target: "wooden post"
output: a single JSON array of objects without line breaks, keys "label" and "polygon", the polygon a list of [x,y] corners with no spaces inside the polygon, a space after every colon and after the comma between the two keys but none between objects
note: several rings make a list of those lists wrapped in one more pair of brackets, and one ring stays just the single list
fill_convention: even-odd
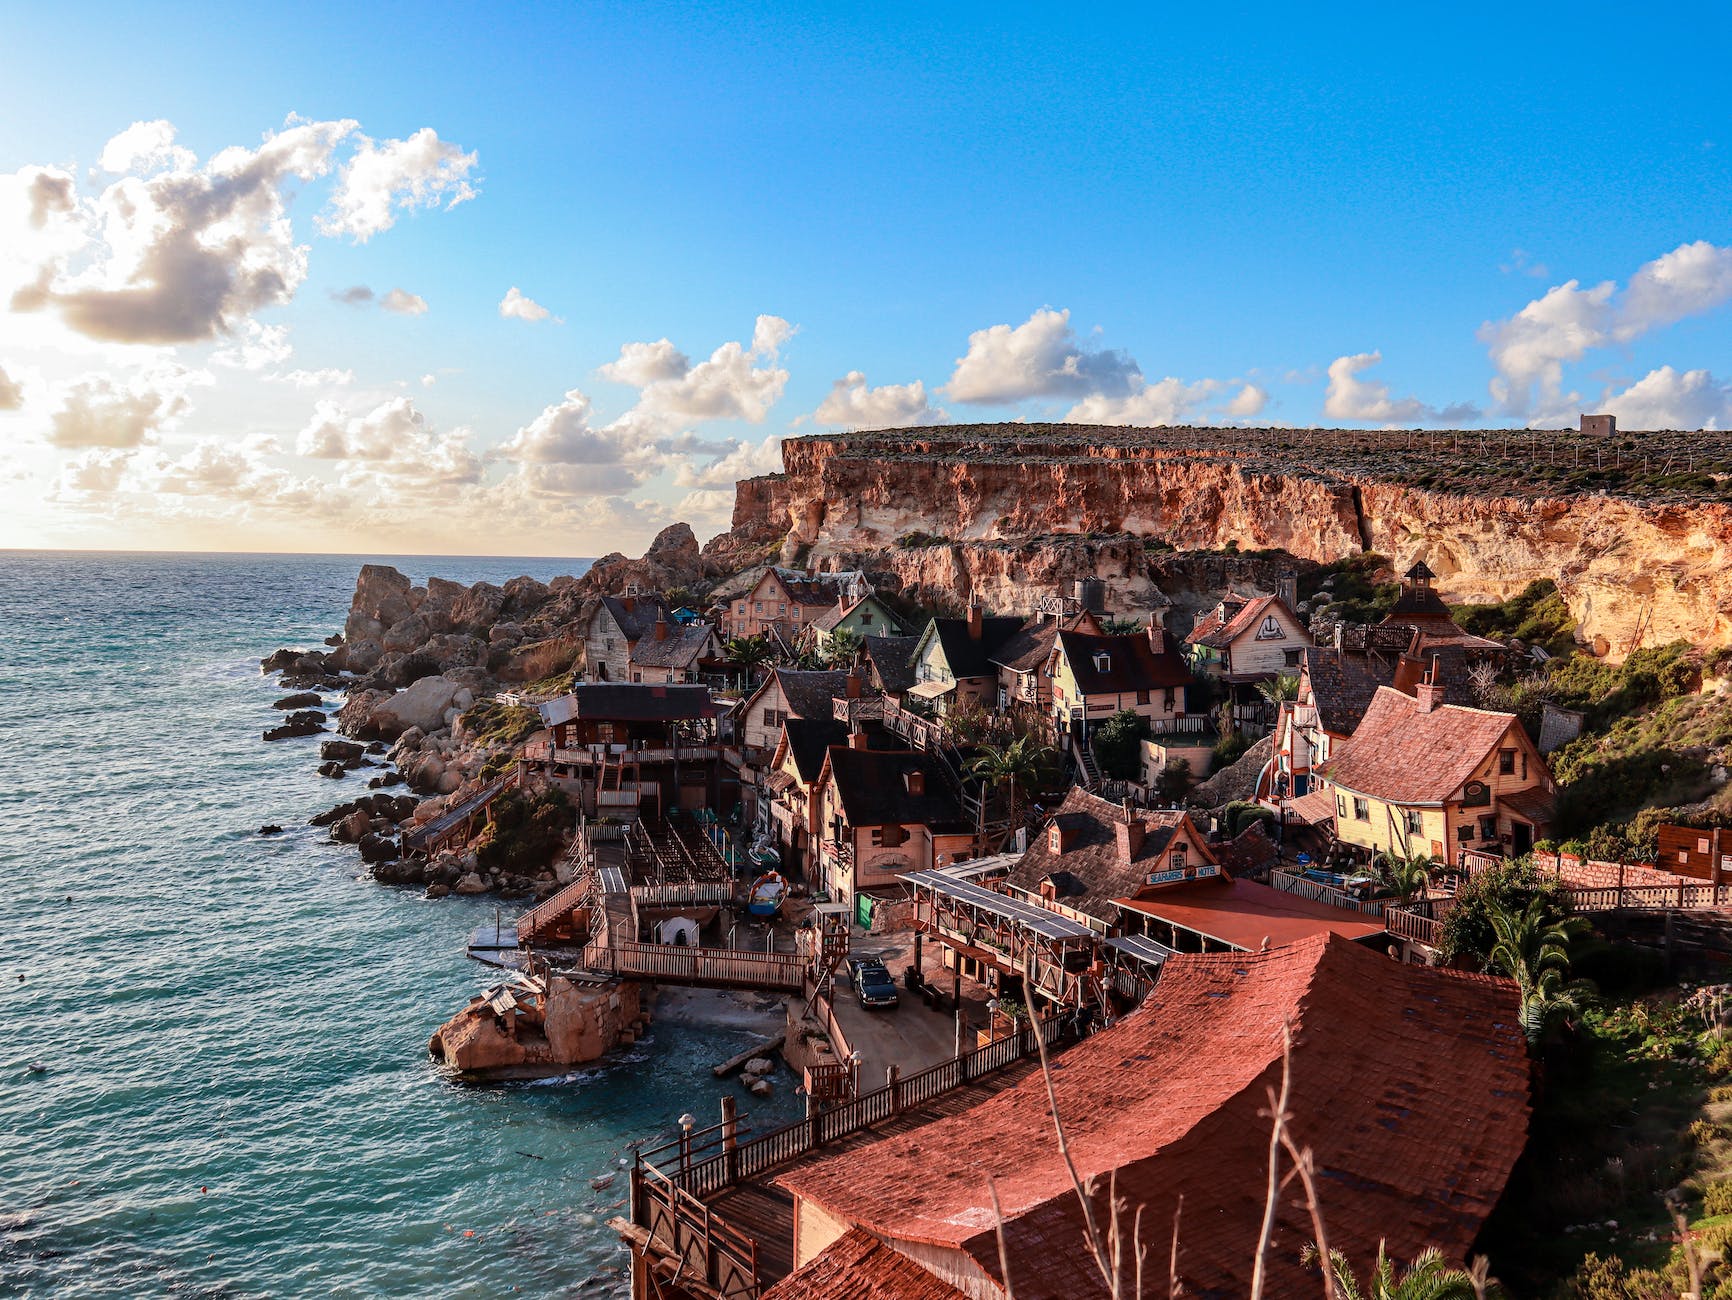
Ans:
[{"label": "wooden post", "polygon": [[805,1101],[806,1111],[806,1120],[808,1127],[808,1149],[815,1149],[821,1145],[820,1111],[819,1104],[815,1097],[808,1091]]},{"label": "wooden post", "polygon": [[1722,878],[1721,857],[1722,849],[1722,829],[1717,827],[1712,831],[1711,846],[1710,879],[1712,886],[1712,903],[1715,908],[1719,907]]},{"label": "wooden post", "polygon": [[893,1063],[886,1068],[886,1083],[890,1096],[891,1114],[899,1114],[902,1108],[900,1088],[899,1065]]},{"label": "wooden post", "polygon": [[722,1138],[726,1176],[730,1184],[738,1180],[736,1098],[731,1095],[726,1095],[721,1098]]},{"label": "wooden post", "polygon": [[954,1056],[958,1058],[962,1057],[964,1053],[964,1038],[966,1022],[966,1016],[964,1008],[959,1001],[955,1013]]},{"label": "wooden post", "polygon": [[[913,966],[919,981],[924,983],[922,960],[922,932],[916,928],[913,938]],[[917,916],[918,914],[918,900],[917,902]]]}]

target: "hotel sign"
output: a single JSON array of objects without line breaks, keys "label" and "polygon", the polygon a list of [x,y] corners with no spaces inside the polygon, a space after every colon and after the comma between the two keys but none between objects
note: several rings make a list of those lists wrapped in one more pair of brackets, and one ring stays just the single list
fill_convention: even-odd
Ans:
[{"label": "hotel sign", "polygon": [[1153,872],[1146,877],[1146,884],[1150,886],[1184,880],[1188,874],[1182,868],[1163,871]]},{"label": "hotel sign", "polygon": [[1151,886],[1177,882],[1189,879],[1203,879],[1218,876],[1221,869],[1216,865],[1200,865],[1192,869],[1179,868],[1149,873],[1146,878],[1146,885]]}]

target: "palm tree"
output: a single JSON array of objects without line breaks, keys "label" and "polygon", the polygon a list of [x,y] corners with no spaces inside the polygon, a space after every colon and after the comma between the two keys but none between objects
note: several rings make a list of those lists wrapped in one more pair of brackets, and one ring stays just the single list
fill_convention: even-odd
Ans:
[{"label": "palm tree", "polygon": [[[1474,1300],[1481,1294],[1474,1273],[1451,1266],[1438,1248],[1428,1248],[1399,1273],[1384,1244],[1380,1243],[1378,1258],[1368,1288],[1362,1287],[1352,1271],[1350,1263],[1340,1251],[1330,1251],[1330,1267],[1338,1300]],[[1317,1250],[1309,1245],[1304,1253],[1305,1263],[1317,1264]],[[1485,1294],[1499,1294],[1494,1289]]]},{"label": "palm tree", "polygon": [[1275,705],[1297,700],[1300,682],[1298,674],[1280,673],[1274,677],[1257,683],[1256,688],[1259,694],[1268,702]]},{"label": "palm tree", "polygon": [[859,633],[850,628],[841,628],[831,633],[818,655],[829,668],[843,668],[851,666],[864,647],[863,639]]},{"label": "palm tree", "polygon": [[1421,854],[1403,855],[1385,851],[1381,856],[1382,873],[1388,883],[1396,892],[1399,903],[1404,906],[1428,888],[1433,861],[1429,856]]},{"label": "palm tree", "polygon": [[1580,917],[1556,917],[1550,899],[1535,895],[1521,910],[1505,906],[1492,906],[1487,915],[1494,937],[1487,964],[1516,981],[1521,997],[1520,1022],[1531,1049],[1538,1049],[1553,1024],[1571,1024],[1579,1019],[1591,999],[1594,989],[1588,981],[1568,981],[1569,947],[1588,927]]},{"label": "palm tree", "polygon": [[1006,744],[984,746],[969,765],[969,774],[989,787],[1006,787],[1010,824],[1013,830],[1021,824],[1021,791],[1031,788],[1050,764],[1054,754],[1050,748],[1025,735],[1017,737]]},{"label": "palm tree", "polygon": [[755,674],[756,669],[775,658],[775,650],[768,638],[760,634],[755,636],[730,638],[723,648],[728,660],[741,668],[748,684]]}]

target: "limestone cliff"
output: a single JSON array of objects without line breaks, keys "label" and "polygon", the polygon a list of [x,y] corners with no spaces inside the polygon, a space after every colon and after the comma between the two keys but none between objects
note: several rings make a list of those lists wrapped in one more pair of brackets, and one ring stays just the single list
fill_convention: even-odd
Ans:
[{"label": "limestone cliff", "polygon": [[[782,561],[827,569],[866,566],[938,604],[954,604],[976,591],[995,609],[1026,610],[1037,596],[1082,576],[1103,578],[1115,606],[1134,610],[1157,598],[1166,551],[1282,550],[1305,561],[1328,562],[1368,549],[1387,555],[1400,569],[1422,556],[1442,577],[1444,594],[1459,600],[1501,599],[1539,577],[1556,580],[1587,641],[1610,655],[1679,638],[1710,644],[1732,642],[1732,507],[1720,496],[1720,478],[1696,474],[1692,491],[1647,488],[1629,451],[1626,491],[1607,470],[1559,470],[1559,443],[1581,465],[1579,435],[1518,432],[1442,435],[1329,430],[1128,429],[1017,424],[790,438],[783,446],[785,473],[740,483],[733,528],[705,549],[705,559],[761,554],[780,535]],[[1671,435],[1638,435],[1676,459]],[[1589,463],[1611,465],[1601,446]]]}]

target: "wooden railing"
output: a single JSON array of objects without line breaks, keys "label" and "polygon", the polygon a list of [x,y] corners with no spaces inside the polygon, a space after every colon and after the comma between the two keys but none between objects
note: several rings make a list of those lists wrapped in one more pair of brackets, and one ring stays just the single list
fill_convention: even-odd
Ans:
[{"label": "wooden railing", "polygon": [[798,954],[753,952],[740,950],[627,942],[608,946],[592,944],[584,948],[583,963],[589,970],[599,973],[699,986],[797,991],[801,989],[808,959]]},{"label": "wooden railing", "polygon": [[1732,893],[1723,886],[1692,882],[1681,878],[1677,885],[1652,885],[1593,888],[1565,887],[1563,894],[1573,911],[1597,913],[1631,910],[1657,911],[1678,910],[1706,910],[1732,904]]},{"label": "wooden railing", "polygon": [[1372,916],[1382,916],[1390,902],[1385,899],[1359,899],[1341,889],[1289,872],[1275,869],[1270,871],[1270,883],[1274,888],[1314,901]]},{"label": "wooden railing", "polygon": [[544,930],[580,909],[588,906],[589,896],[595,885],[593,876],[583,875],[518,918],[516,924],[516,933],[521,944],[532,944]]},{"label": "wooden railing", "polygon": [[[639,1153],[639,1165],[655,1167],[661,1175],[695,1197],[712,1195],[820,1147],[1012,1065],[1037,1051],[1032,1026],[964,1055],[951,1058],[918,1073],[727,1149],[720,1127],[695,1134],[685,1142]],[[1040,1028],[1047,1045],[1056,1046],[1062,1036],[1062,1022],[1048,1019]]]},{"label": "wooden railing", "polygon": [[632,897],[641,906],[724,905],[733,901],[736,890],[732,881],[689,881],[631,886]]},{"label": "wooden railing", "polygon": [[1412,910],[1394,906],[1384,908],[1382,916],[1388,933],[1398,938],[1423,944],[1434,948],[1439,946],[1443,924],[1440,919]]},{"label": "wooden railing", "polygon": [[704,1286],[709,1294],[732,1300],[751,1300],[761,1293],[763,1281],[759,1276],[757,1245],[753,1239],[711,1211],[709,1207],[650,1166],[640,1165],[632,1171],[631,1198],[632,1222],[645,1230],[650,1250],[676,1267],[677,1275]]}]

